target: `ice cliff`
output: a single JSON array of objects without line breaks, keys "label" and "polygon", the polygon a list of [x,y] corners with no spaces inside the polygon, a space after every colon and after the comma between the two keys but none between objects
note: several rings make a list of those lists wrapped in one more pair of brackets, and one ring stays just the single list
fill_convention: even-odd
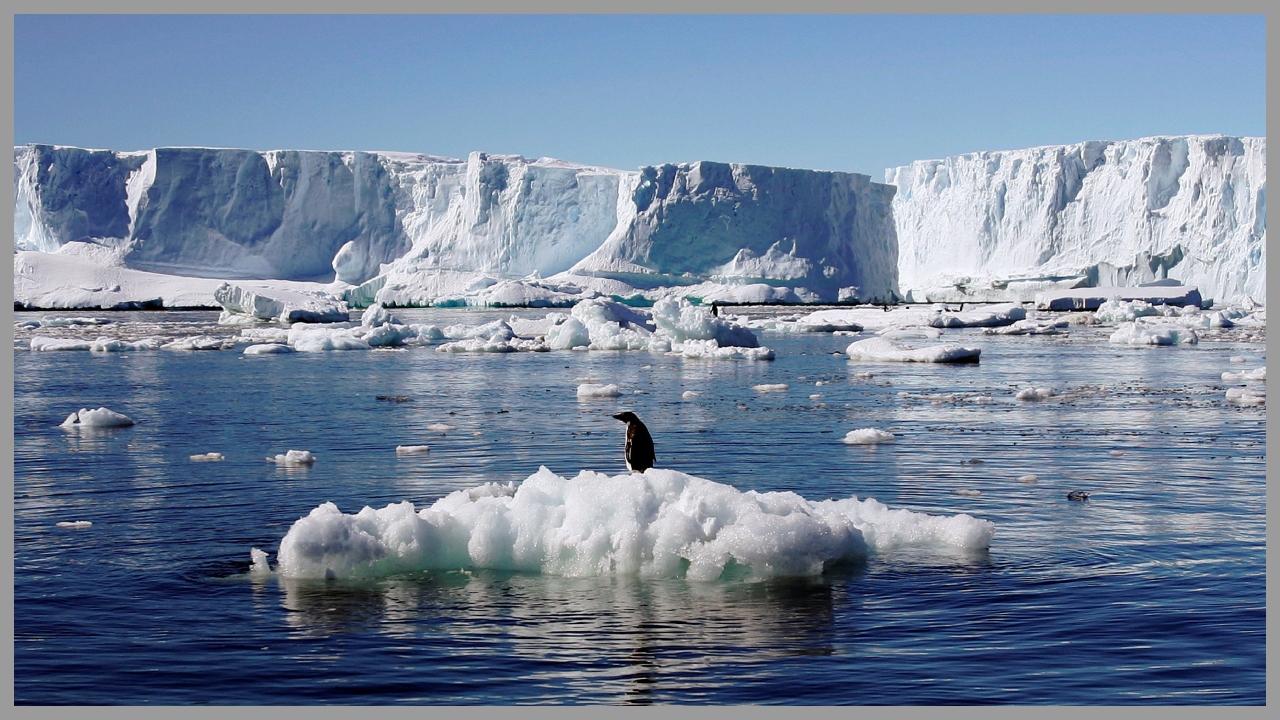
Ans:
[{"label": "ice cliff", "polygon": [[899,189],[892,202],[897,231],[899,287],[917,301],[1031,299],[1036,291],[1085,286],[1134,285],[1170,277],[1198,287],[1204,297],[1226,301],[1246,294],[1265,303],[1266,233],[1266,138],[1215,136],[1148,137],[1124,142],[1092,142],[1009,151],[972,153],[939,160],[920,161],[886,171],[886,181]]},{"label": "ice cliff", "polygon": [[712,283],[803,288],[812,298],[880,300],[895,298],[896,244],[889,204],[894,190],[861,175],[704,162],[643,168],[632,172],[516,156],[473,153],[465,160],[400,153],[334,152],[172,148],[130,153],[43,145],[15,147],[15,251],[55,252],[70,242],[86,242],[112,250],[114,262],[129,269],[198,277],[338,281],[355,285],[378,278],[383,286],[391,279],[409,296],[449,273],[469,273],[468,284],[563,275],[589,284],[618,279],[643,287]]}]

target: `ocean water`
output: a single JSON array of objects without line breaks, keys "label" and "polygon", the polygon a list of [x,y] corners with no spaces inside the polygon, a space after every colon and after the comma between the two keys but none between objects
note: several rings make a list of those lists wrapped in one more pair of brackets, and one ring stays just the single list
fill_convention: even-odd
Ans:
[{"label": "ocean water", "polygon": [[[1137,348],[1108,345],[1109,328],[1072,328],[1068,336],[997,337],[951,330],[942,339],[983,347],[979,365],[867,364],[837,355],[852,339],[824,334],[760,334],[778,356],[773,362],[687,360],[637,351],[456,355],[425,349],[249,357],[236,352],[14,353],[14,695],[18,704],[515,704],[519,703],[1066,704],[1265,704],[1265,408],[1227,403],[1221,373],[1265,365],[1265,346],[1225,335],[1192,347]],[[624,426],[609,416],[634,410],[654,434],[660,465],[750,491],[793,491],[811,500],[856,496],[931,515],[964,513],[996,523],[991,548],[978,554],[917,547],[885,552],[816,577],[703,582],[618,576],[575,578],[463,568],[365,580],[306,581],[249,575],[251,546],[274,553],[293,522],[327,500],[346,512],[410,500],[420,509],[451,492],[489,482],[520,482],[544,466],[567,478],[584,469],[621,474]],[[104,313],[115,325],[42,334],[235,332],[214,327],[215,313]],[[57,428],[69,412],[104,405],[139,422],[132,428],[95,431]],[[407,322],[480,323],[511,311],[397,310]],[[892,431],[897,441],[877,446],[845,446],[844,433],[864,426]],[[587,378],[622,386],[622,398],[578,400],[575,387]],[[308,449],[320,459],[310,468],[281,468],[263,459],[289,449]],[[1062,395],[1042,402],[1015,401],[1017,389],[1053,386]],[[397,457],[394,447],[428,443],[428,455]],[[192,463],[190,454],[223,452],[224,462]],[[760,383],[788,383],[786,393],[757,393]],[[1066,500],[1072,489],[1090,493],[1087,503]],[[93,522],[87,529],[56,526],[74,519]]]}]

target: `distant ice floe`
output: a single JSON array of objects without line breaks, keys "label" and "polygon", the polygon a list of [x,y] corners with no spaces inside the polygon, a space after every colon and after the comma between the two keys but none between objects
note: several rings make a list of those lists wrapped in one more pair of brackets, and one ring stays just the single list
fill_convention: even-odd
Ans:
[{"label": "distant ice floe", "polygon": [[1040,320],[1024,319],[1003,327],[990,327],[982,329],[984,334],[993,335],[1054,335],[1059,334],[1061,329],[1068,326],[1069,322],[1065,320]]},{"label": "distant ice floe", "polygon": [[[819,575],[828,565],[862,559],[868,552],[910,547],[979,551],[989,547],[995,524],[968,515],[938,516],[890,508],[872,499],[810,501],[792,492],[743,492],[733,487],[675,471],[658,469],[612,476],[586,471],[569,480],[543,467],[518,486],[493,483],[454,492],[419,511],[408,501],[346,515],[328,501],[294,523],[279,544],[277,573],[292,578],[370,578],[435,569],[498,569],[574,577],[608,576],[679,577],[700,581]],[[269,570],[266,555],[255,548],[251,553],[255,573]]]},{"label": "distant ice floe", "polygon": [[1114,344],[1169,346],[1184,344],[1195,344],[1200,340],[1194,330],[1171,324],[1157,325],[1149,325],[1136,322],[1123,322],[1108,340]]},{"label": "distant ice floe", "polygon": [[425,454],[429,452],[429,446],[425,445],[401,445],[396,447],[396,451],[397,455]]},{"label": "distant ice floe", "polygon": [[758,392],[784,392],[789,389],[789,385],[784,383],[766,384],[758,384],[751,387]]},{"label": "distant ice floe", "polygon": [[873,428],[850,430],[843,439],[844,444],[854,444],[861,445],[876,444],[894,441],[895,436],[889,432]]},{"label": "distant ice floe", "polygon": [[195,454],[190,456],[189,460],[193,462],[216,462],[225,460],[224,454],[217,452],[209,452],[202,454]]},{"label": "distant ice floe", "polygon": [[77,529],[88,528],[94,524],[90,521],[60,521],[54,524],[58,527]]},{"label": "distant ice floe", "polygon": [[615,384],[592,384],[588,383],[579,385],[577,389],[577,398],[613,398],[620,397],[622,393],[619,387]]},{"label": "distant ice floe", "polygon": [[694,391],[684,391],[681,396],[683,400],[690,400],[698,397],[702,394]]},{"label": "distant ice floe", "polygon": [[65,428],[76,427],[101,428],[126,427],[135,425],[134,421],[126,416],[103,407],[94,410],[82,409],[69,415],[60,426]]},{"label": "distant ice floe", "polygon": [[975,363],[979,361],[980,349],[952,344],[940,345],[914,349],[893,339],[881,337],[875,337],[850,343],[845,352],[854,361],[951,363]]},{"label": "distant ice floe", "polygon": [[1015,400],[1026,401],[1041,401],[1057,395],[1057,390],[1053,388],[1039,388],[1029,387],[1019,391],[1015,396]]},{"label": "distant ice floe", "polygon": [[349,310],[346,302],[320,290],[308,291],[282,288],[253,290],[224,282],[214,290],[214,299],[228,314],[222,321],[230,325],[247,321],[310,322],[317,323],[346,321],[349,316]]},{"label": "distant ice floe", "polygon": [[265,460],[287,467],[298,467],[309,466],[315,462],[317,458],[310,451],[289,450],[283,454],[278,454],[273,457],[269,457]]}]

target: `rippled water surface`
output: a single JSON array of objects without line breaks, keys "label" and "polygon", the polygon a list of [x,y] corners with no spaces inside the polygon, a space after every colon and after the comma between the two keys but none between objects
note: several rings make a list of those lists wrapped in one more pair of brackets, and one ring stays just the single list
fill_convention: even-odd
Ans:
[{"label": "rippled water surface", "polygon": [[[18,704],[203,703],[777,703],[832,704],[1001,703],[1265,703],[1265,408],[1230,404],[1220,374],[1265,365],[1265,346],[1225,336],[1186,347],[1134,348],[1108,345],[1108,329],[1074,327],[1067,337],[991,337],[967,329],[943,337],[984,348],[978,366],[855,364],[838,354],[851,340],[826,334],[760,335],[779,357],[773,362],[687,360],[642,352],[569,352],[466,356],[430,349],[244,357],[239,351],[91,353],[15,351],[14,690]],[[990,551],[977,555],[901,549],[816,578],[751,582],[559,577],[464,570],[356,582],[253,579],[247,573],[251,546],[273,552],[293,522],[326,500],[349,512],[409,499],[421,508],[449,492],[489,481],[521,481],[543,465],[570,478],[582,469],[623,473],[621,409],[635,410],[655,437],[660,465],[748,490],[792,490],[811,500],[856,496],[926,513],[975,515],[997,524]],[[213,313],[115,313],[116,327],[58,331],[108,334],[131,324],[140,334],[215,332]],[[139,422],[127,430],[69,431],[56,426],[72,411],[103,404]],[[507,311],[397,311],[410,322],[479,322]],[[311,450],[320,460],[310,469],[280,469],[263,458],[292,448]],[[866,426],[894,432],[898,440],[879,446],[844,446],[845,432]],[[574,390],[586,378],[618,384],[631,395],[579,401]],[[1030,384],[1061,393],[1045,402],[1019,402],[1012,395]],[[429,444],[428,455],[396,457],[395,445]],[[189,455],[222,451],[224,463],[191,463]],[[757,393],[759,383],[788,383],[786,393]],[[1071,489],[1090,493],[1087,503],[1066,500]],[[443,435],[425,428],[442,421],[456,428]],[[409,397],[402,403],[376,401],[378,394]],[[88,519],[88,529],[55,526]]]}]

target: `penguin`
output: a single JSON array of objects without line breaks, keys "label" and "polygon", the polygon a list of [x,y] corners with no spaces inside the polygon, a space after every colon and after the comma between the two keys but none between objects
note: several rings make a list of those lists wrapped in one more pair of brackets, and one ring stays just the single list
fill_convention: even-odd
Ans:
[{"label": "penguin", "polygon": [[641,473],[653,466],[656,459],[653,441],[646,427],[634,413],[627,411],[611,417],[627,423],[625,450],[626,465],[631,472]]}]

